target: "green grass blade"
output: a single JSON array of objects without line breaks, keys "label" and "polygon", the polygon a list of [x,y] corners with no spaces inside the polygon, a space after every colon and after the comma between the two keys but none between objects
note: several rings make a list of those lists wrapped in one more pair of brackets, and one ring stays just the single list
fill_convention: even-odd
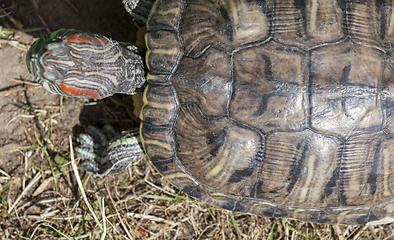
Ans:
[{"label": "green grass blade", "polygon": [[[53,176],[57,175],[56,174],[54,169],[50,158],[47,152],[47,144],[49,140],[50,131],[51,127],[51,115],[49,111],[48,112],[48,128],[46,136],[46,140],[42,142],[44,142],[43,149],[44,154],[46,157],[48,162]],[[58,187],[56,178],[54,178],[55,188],[58,192]]]},{"label": "green grass blade", "polygon": [[235,219],[232,212],[233,211],[229,211],[229,212],[231,219],[231,220],[236,231],[236,233],[238,237],[238,239],[242,239],[241,238],[238,227],[237,226]]},{"label": "green grass blade", "polygon": [[204,207],[208,212],[215,222],[217,222],[217,219],[216,218],[205,203],[202,204]]},{"label": "green grass blade", "polygon": [[293,228],[293,227],[288,224],[286,219],[284,219],[285,223],[285,226],[290,230],[297,233],[305,238],[313,239],[312,238],[311,236],[306,234],[298,229]]},{"label": "green grass blade", "polygon": [[277,221],[276,220],[273,224],[267,237],[267,240],[269,240],[273,239],[275,226],[276,226]]},{"label": "green grass blade", "polygon": [[16,229],[16,231],[17,235],[23,239],[30,240],[32,240],[30,238],[22,236]]}]

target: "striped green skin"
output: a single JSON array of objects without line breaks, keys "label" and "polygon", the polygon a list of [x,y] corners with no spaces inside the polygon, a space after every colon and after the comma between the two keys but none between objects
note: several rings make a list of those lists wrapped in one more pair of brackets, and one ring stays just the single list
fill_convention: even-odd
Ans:
[{"label": "striped green skin", "polygon": [[36,41],[29,50],[26,59],[28,68],[34,79],[50,92],[67,96],[95,98],[96,99],[108,97],[116,93],[133,94],[136,88],[141,87],[145,81],[144,74],[144,68],[141,56],[137,53],[137,49],[132,46],[124,46],[105,37],[83,32],[76,30],[67,30],[63,29],[51,33]]}]

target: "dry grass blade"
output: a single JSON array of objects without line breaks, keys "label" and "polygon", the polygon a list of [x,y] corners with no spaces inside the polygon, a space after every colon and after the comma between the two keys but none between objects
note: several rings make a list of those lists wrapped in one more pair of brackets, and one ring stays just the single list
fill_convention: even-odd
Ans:
[{"label": "dry grass blade", "polygon": [[102,213],[103,227],[103,232],[101,236],[101,240],[105,240],[107,233],[106,221],[105,212],[104,198],[101,198]]},{"label": "dry grass blade", "polygon": [[11,78],[11,80],[17,83],[21,84],[34,86],[42,88],[42,87],[43,86],[38,83],[27,81],[14,78]]},{"label": "dry grass blade", "polygon": [[390,240],[394,239],[394,234],[391,234],[391,235],[383,239],[384,240]]},{"label": "dry grass blade", "polygon": [[29,47],[19,42],[14,40],[10,40],[0,39],[0,43],[1,42],[5,44],[7,44],[24,51],[27,52],[29,48]]},{"label": "dry grass blade", "polygon": [[76,164],[74,156],[72,141],[72,137],[70,136],[69,135],[70,150],[71,164],[80,190],[83,197],[84,201],[100,229],[103,231],[103,226],[102,226],[88,200],[87,199],[83,186]]},{"label": "dry grass blade", "polygon": [[11,176],[10,175],[0,168],[0,173],[4,175],[7,179],[11,179]]},{"label": "dry grass blade", "polygon": [[361,237],[362,235],[368,227],[369,226],[362,226],[364,227],[360,227],[357,231],[357,232],[353,238],[353,240],[355,240],[360,239],[360,235]]},{"label": "dry grass blade", "polygon": [[32,115],[28,115],[22,114],[20,115],[19,115],[13,118],[8,122],[4,128],[7,128],[9,125],[10,124],[18,118],[22,117],[25,118],[33,118],[36,116]]},{"label": "dry grass blade", "polygon": [[8,211],[8,213],[10,213],[18,203],[21,199],[30,189],[41,177],[41,172],[38,172],[35,176],[26,187],[15,201],[11,206]]},{"label": "dry grass blade", "polygon": [[114,207],[117,214],[118,218],[126,233],[129,238],[129,239],[133,240],[133,238],[130,233],[127,227],[126,227],[124,222],[120,216],[120,214],[112,197],[110,193],[110,189],[109,189],[106,184],[105,187],[107,191],[110,198],[111,202]]},{"label": "dry grass blade", "polygon": [[170,225],[174,225],[175,223],[176,222],[166,220],[166,219],[160,217],[149,215],[145,215],[133,213],[127,213],[126,215],[131,218],[137,218],[141,219],[154,221],[157,222],[163,222]]},{"label": "dry grass blade", "polygon": [[50,177],[50,178],[45,179],[41,185],[34,191],[32,195],[33,197],[38,195],[42,193],[46,188],[51,181],[52,181],[54,177]]}]

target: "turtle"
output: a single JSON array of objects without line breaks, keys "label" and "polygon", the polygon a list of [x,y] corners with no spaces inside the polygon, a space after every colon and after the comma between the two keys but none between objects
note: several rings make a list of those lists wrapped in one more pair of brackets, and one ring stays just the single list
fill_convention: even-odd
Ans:
[{"label": "turtle", "polygon": [[[145,0],[138,1],[123,0],[126,10],[146,25],[145,54],[137,47],[123,44],[103,36],[76,30],[59,30],[42,38],[33,44],[27,55],[27,64],[32,76],[50,92],[69,96],[101,99],[116,93],[133,94],[143,88],[143,105],[140,114],[140,128],[124,132],[109,142],[109,147],[100,156],[86,150],[79,151],[87,160],[83,167],[96,175],[117,174],[138,158],[146,155],[158,172],[187,195],[223,209],[268,217],[297,219],[308,222],[330,224],[386,224],[394,221],[394,19],[393,2],[372,0],[361,1],[341,0]],[[83,141],[91,144],[102,135],[93,131],[97,136]]]}]

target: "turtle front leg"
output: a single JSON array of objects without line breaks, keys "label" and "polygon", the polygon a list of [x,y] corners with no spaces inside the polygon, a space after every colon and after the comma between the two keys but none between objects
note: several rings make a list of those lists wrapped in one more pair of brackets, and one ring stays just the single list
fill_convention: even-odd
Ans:
[{"label": "turtle front leg", "polygon": [[139,137],[139,130],[135,129],[118,134],[115,131],[110,125],[105,125],[102,130],[100,130],[92,126],[87,129],[87,133],[81,134],[79,138],[80,146],[75,148],[76,155],[85,161],[80,165],[83,169],[91,173],[96,177],[98,176],[102,177],[106,175],[114,175],[119,173],[133,163],[133,161],[144,156],[144,152]]},{"label": "turtle front leg", "polygon": [[68,96],[93,98],[98,99],[104,98],[112,95],[116,93],[133,94],[137,88],[141,87],[146,80],[144,70],[144,66],[142,58],[139,54],[137,48],[133,46],[126,46],[105,37],[76,30],[70,30],[62,29],[51,33],[41,38],[34,43],[28,52],[26,59],[27,65],[30,72],[34,79],[50,92]]}]

